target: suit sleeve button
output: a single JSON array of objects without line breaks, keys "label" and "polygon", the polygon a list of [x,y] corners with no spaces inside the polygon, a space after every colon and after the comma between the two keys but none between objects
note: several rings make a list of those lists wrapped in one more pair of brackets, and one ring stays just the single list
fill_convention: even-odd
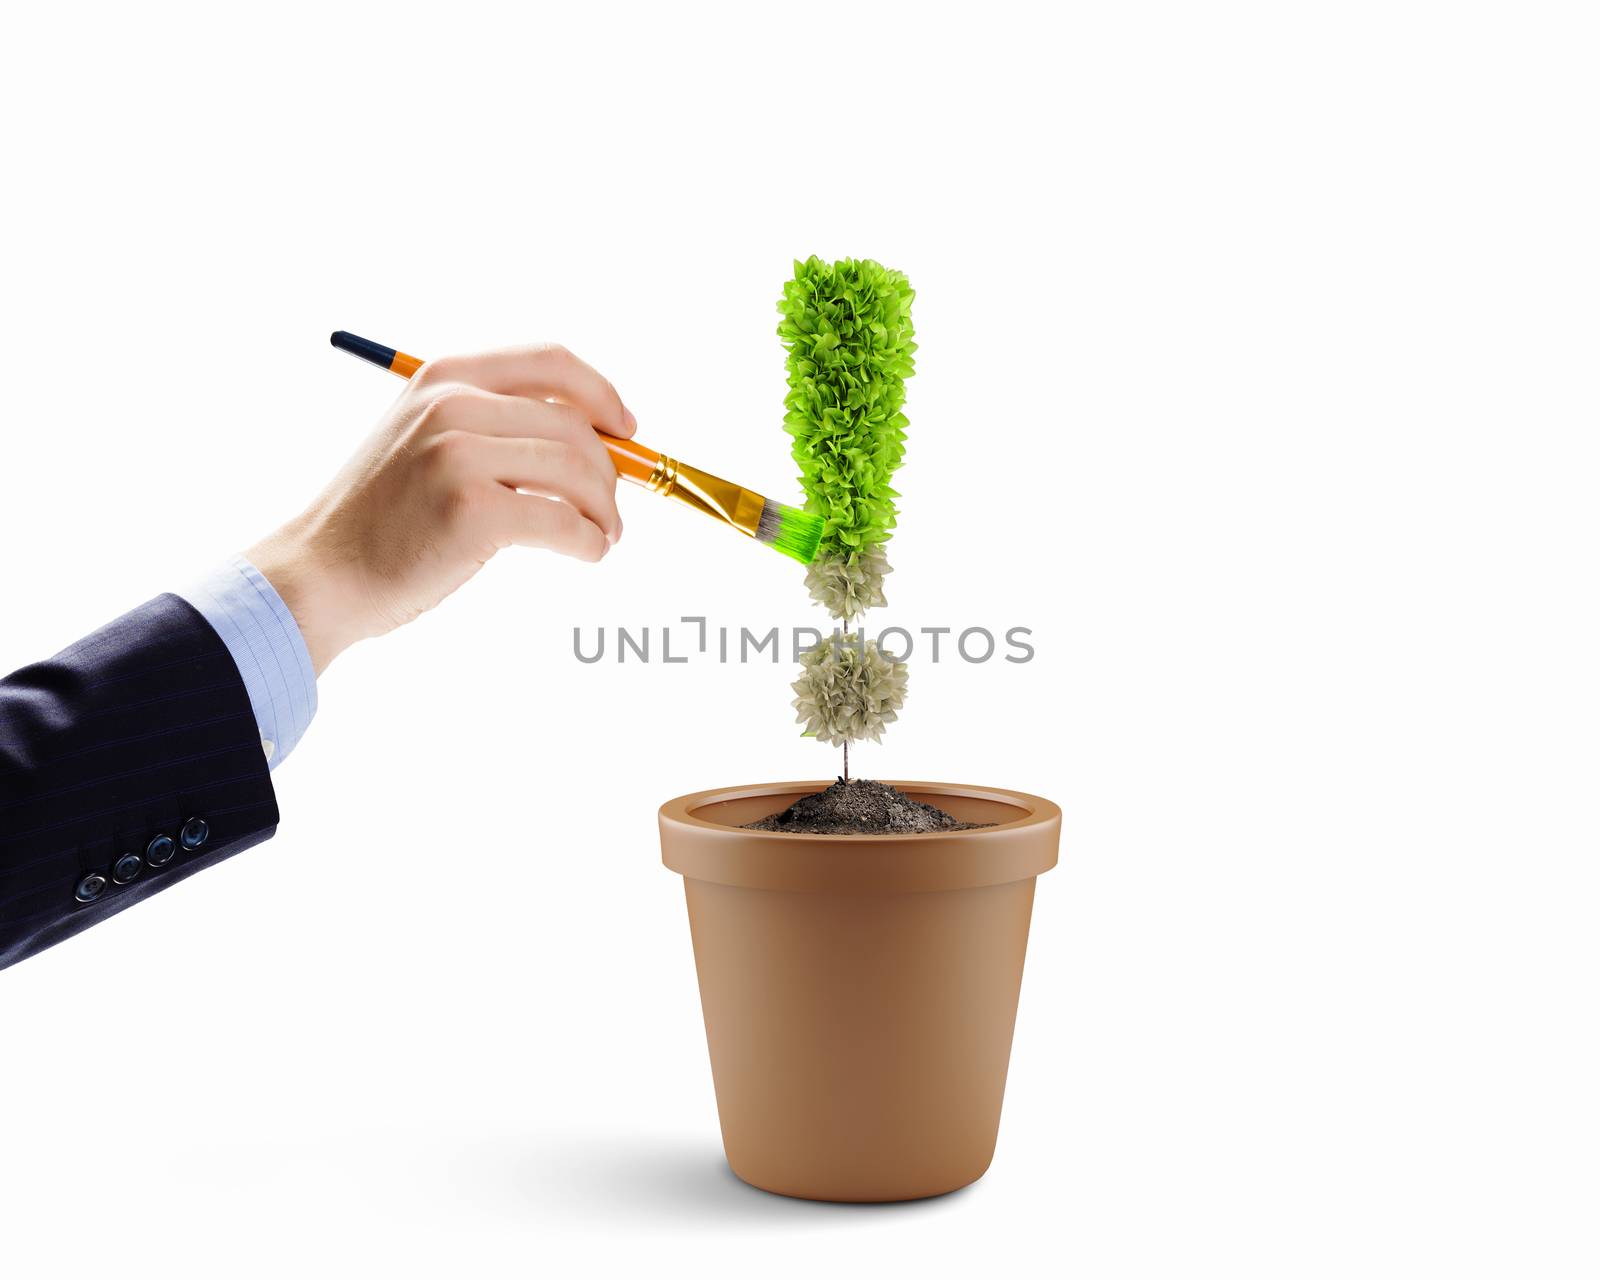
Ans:
[{"label": "suit sleeve button", "polygon": [[138,877],[143,870],[144,862],[138,853],[127,853],[118,858],[113,867],[112,878],[118,884],[128,884]]},{"label": "suit sleeve button", "polygon": [[81,878],[76,887],[75,896],[77,901],[85,903],[95,901],[104,891],[108,882],[106,877],[100,873],[89,873]]},{"label": "suit sleeve button", "polygon": [[191,851],[201,848],[209,838],[209,827],[205,820],[198,817],[193,817],[185,822],[180,832],[180,840],[184,848]]},{"label": "suit sleeve button", "polygon": [[164,834],[158,834],[149,843],[145,852],[145,858],[151,867],[161,867],[171,861],[176,851],[176,844],[171,837]]}]

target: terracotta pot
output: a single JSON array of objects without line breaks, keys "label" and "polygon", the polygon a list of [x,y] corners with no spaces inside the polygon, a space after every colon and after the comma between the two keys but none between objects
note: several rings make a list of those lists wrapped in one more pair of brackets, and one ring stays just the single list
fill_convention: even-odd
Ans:
[{"label": "terracotta pot", "polygon": [[835,1201],[889,1201],[940,1195],[980,1178],[993,1159],[1036,878],[1056,863],[1061,811],[1047,799],[997,788],[911,782],[891,784],[966,821],[998,823],[985,829],[899,836],[814,836],[738,829],[828,785],[795,782],[725,788],[672,799],[659,810],[664,864],[683,875],[725,1151],[733,1171],[747,1183],[785,1195]]}]

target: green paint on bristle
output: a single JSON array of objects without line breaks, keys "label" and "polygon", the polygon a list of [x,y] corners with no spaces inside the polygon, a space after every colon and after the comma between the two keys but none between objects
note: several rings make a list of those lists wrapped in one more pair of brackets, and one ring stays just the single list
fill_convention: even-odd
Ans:
[{"label": "green paint on bristle", "polygon": [[903,459],[905,379],[913,374],[916,347],[910,309],[914,294],[905,275],[870,260],[846,259],[830,264],[814,256],[795,265],[793,280],[785,284],[778,332],[787,350],[788,383],[785,428],[793,438],[793,457],[800,467],[807,511],[822,517],[818,563],[831,559],[853,567],[864,553],[888,540],[896,522],[895,492],[888,481]]},{"label": "green paint on bristle", "polygon": [[823,531],[824,523],[819,517],[790,506],[779,506],[780,523],[777,536],[771,544],[776,550],[795,559],[803,564],[810,565],[817,555]]}]

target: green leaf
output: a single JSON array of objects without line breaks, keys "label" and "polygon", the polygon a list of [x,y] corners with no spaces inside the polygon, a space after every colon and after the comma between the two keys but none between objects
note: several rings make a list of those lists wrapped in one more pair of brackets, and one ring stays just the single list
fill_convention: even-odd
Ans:
[{"label": "green leaf", "polygon": [[794,264],[794,278],[783,285],[778,331],[789,356],[784,428],[793,437],[792,454],[800,469],[807,510],[827,515],[821,552],[853,557],[888,540],[895,525],[895,492],[887,482],[904,457],[904,380],[914,372],[915,341],[909,306],[915,295],[905,276],[869,259],[826,262],[814,256]]}]

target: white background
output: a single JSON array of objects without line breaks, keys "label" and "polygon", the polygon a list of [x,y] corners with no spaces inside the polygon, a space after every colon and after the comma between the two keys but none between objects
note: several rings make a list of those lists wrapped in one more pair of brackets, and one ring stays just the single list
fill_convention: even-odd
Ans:
[{"label": "white background", "polygon": [[1039,656],[1027,666],[913,662],[908,711],[861,772],[998,784],[1053,796],[1066,810],[1062,865],[1041,880],[999,1152],[983,1181],[945,1200],[875,1210],[794,1203],[744,1188],[723,1167],[679,881],[659,865],[653,812],[664,798],[718,784],[831,774],[834,757],[791,725],[788,665],[578,665],[572,626],[814,622],[795,566],[643,493],[623,493],[626,538],[600,567],[509,553],[433,615],[334,664],[310,735],[278,773],[279,838],[0,976],[0,1263],[8,1275],[696,1275],[1594,1276],[1597,1266],[1597,890],[1596,338],[1600,275],[1595,34],[1580,4],[892,6],[809,5],[316,6],[314,10],[39,6],[9,16],[0,61],[3,250],[0,670],[43,656],[263,534],[309,499],[399,388],[325,344],[341,326],[424,355],[555,338],[604,369],[639,415],[641,439],[782,497],[792,492],[774,303],[795,255],[872,256],[911,275],[921,344],[887,625],[1032,626]]}]

